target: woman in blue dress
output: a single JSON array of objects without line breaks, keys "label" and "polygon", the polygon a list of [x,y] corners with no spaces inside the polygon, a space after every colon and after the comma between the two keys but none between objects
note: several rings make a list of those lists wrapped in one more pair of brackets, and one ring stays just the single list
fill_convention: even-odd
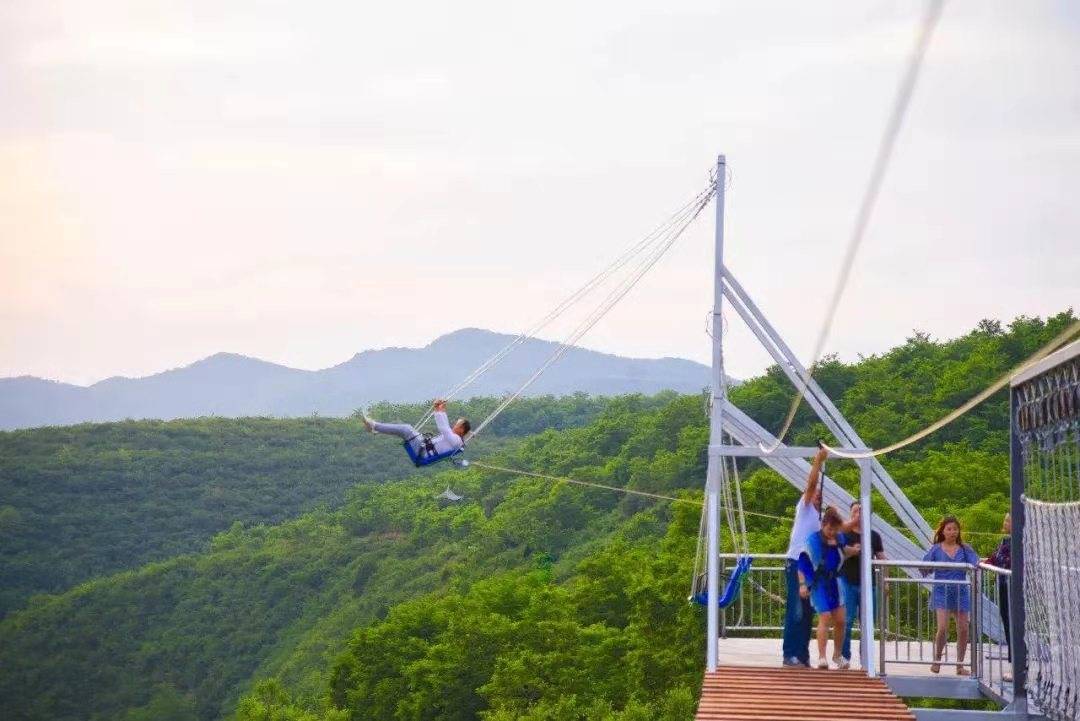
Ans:
[{"label": "woman in blue dress", "polygon": [[834,649],[833,662],[838,668],[846,669],[850,664],[841,655],[845,630],[845,611],[838,581],[838,571],[845,557],[859,552],[858,544],[845,547],[845,538],[841,530],[843,520],[834,508],[828,507],[821,518],[821,530],[810,535],[806,542],[806,552],[801,555],[799,567],[800,593],[801,598],[809,598],[814,609],[818,614],[817,640],[818,650],[818,669],[829,668],[826,651],[830,625],[833,630]]},{"label": "woman in blue dress", "polygon": [[[965,569],[928,569],[924,574],[932,573],[934,580],[930,601],[931,609],[935,612],[937,625],[934,644],[934,662],[929,669],[936,674],[940,671],[942,655],[948,638],[949,620],[953,618],[957,631],[957,675],[967,675],[967,670],[963,664],[968,644],[969,618],[971,607],[971,593]],[[960,524],[956,516],[948,515],[941,520],[935,532],[934,543],[922,559],[929,562],[950,562],[977,565],[980,559],[974,550],[963,542]]]}]

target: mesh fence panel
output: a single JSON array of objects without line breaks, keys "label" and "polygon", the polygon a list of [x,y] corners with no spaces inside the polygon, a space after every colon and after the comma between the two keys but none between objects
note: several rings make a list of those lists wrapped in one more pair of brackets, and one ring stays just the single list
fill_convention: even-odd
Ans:
[{"label": "mesh fence panel", "polygon": [[1025,564],[1024,591],[1026,611],[1025,640],[1028,651],[1028,689],[1030,697],[1047,716],[1053,719],[1080,720],[1080,537],[1080,502],[1052,503],[1026,499],[1024,538]]},{"label": "mesh fence panel", "polygon": [[1023,536],[1025,567],[1023,589],[1026,617],[1024,637],[1028,655],[1028,696],[1047,717],[1060,721],[1080,721],[1080,357],[1075,356],[1015,388],[1017,416],[1015,426],[1020,448],[1020,462],[1023,470],[1025,518]]},{"label": "mesh fence panel", "polygon": [[1080,501],[1080,356],[1065,362],[1017,388],[1017,412],[1016,427],[1020,443],[1024,473],[1024,493],[1027,498],[1045,501]]}]

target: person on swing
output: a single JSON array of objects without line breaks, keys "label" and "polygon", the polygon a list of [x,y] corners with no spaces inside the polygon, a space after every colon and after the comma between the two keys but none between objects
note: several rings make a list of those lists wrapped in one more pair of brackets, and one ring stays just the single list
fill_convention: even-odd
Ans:
[{"label": "person on swing", "polygon": [[424,457],[452,452],[461,449],[464,444],[464,439],[471,429],[471,424],[466,418],[460,418],[451,427],[446,411],[446,401],[439,399],[433,405],[433,418],[438,431],[437,435],[424,434],[408,424],[384,423],[369,418],[366,414],[362,414],[362,421],[368,432],[392,435],[396,436],[409,443],[418,457]]}]

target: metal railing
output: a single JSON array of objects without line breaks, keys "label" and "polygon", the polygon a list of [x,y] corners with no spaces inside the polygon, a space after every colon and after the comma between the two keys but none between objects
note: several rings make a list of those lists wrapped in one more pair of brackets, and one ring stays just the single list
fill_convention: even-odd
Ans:
[{"label": "metal railing", "polygon": [[[965,563],[888,560],[875,560],[873,564],[876,572],[877,596],[880,600],[877,611],[879,666],[880,673],[887,674],[890,666],[925,667],[936,674],[947,668],[957,675],[978,676],[979,656],[973,648],[979,633],[978,623],[980,598],[976,567]],[[944,627],[940,623],[932,604],[968,609],[965,613],[946,614]],[[960,578],[937,578],[933,575],[941,571]],[[954,624],[958,638],[955,645],[949,642]]]},{"label": "metal railing", "polygon": [[[879,674],[926,675],[937,662],[939,673],[954,675],[961,669],[963,677],[976,679],[986,694],[1004,702],[1011,697],[1010,647],[1006,639],[1008,590],[1012,572],[984,563],[974,566],[968,564],[896,560],[874,560],[876,647]],[[778,637],[782,635],[787,597],[784,554],[751,554],[754,560],[733,602],[720,613],[721,636]],[[935,644],[940,642],[936,612],[930,603],[935,590],[948,605],[964,605],[969,608],[964,625],[966,640],[961,660],[955,617],[949,619],[939,657],[935,652]],[[726,584],[738,558],[736,554],[721,554],[721,580]],[[935,579],[935,572],[952,571],[958,578]],[[852,640],[860,636],[857,624]]]},{"label": "metal railing", "polygon": [[[976,570],[983,603],[978,633],[976,637],[976,647],[980,662],[979,682],[984,691],[1002,701],[1008,700],[1012,694],[1012,680],[1011,651],[1009,637],[1009,593],[1012,581],[1012,571],[981,562]],[[994,618],[991,611],[998,612],[998,618]]]},{"label": "metal railing", "polygon": [[[786,607],[787,585],[785,573],[786,556],[782,554],[751,554],[754,562],[744,577],[740,590],[733,603],[723,610],[720,616],[721,637],[731,632],[736,632],[741,635],[778,636],[782,634]],[[726,584],[731,570],[739,556],[735,554],[720,554],[721,581]]]}]

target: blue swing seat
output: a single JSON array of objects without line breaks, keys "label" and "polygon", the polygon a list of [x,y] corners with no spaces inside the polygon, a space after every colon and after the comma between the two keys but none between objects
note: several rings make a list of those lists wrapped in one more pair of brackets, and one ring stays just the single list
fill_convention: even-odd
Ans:
[{"label": "blue swing seat", "polygon": [[[718,600],[718,607],[723,608],[730,606],[738,596],[744,576],[750,570],[753,560],[749,555],[738,558],[735,568],[732,572],[725,587],[724,591]],[[708,605],[707,590],[694,594],[693,601],[698,604],[704,606]]]},{"label": "blue swing seat", "polygon": [[403,445],[410,459],[417,468],[428,466],[441,461],[450,459],[464,452],[464,446],[454,450],[436,454],[425,454],[419,453],[413,447],[410,441],[404,441]]}]

